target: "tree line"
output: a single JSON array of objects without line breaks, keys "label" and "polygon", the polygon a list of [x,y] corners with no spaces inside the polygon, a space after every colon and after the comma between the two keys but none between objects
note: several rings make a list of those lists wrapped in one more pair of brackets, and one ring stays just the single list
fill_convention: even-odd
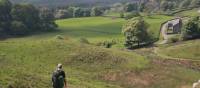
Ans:
[{"label": "tree line", "polygon": [[52,13],[54,13],[55,18],[60,19],[66,18],[70,18],[85,17],[99,16],[103,15],[103,14],[105,10],[105,8],[101,7],[84,8],[78,7],[69,6],[67,7],[59,8],[55,9]]},{"label": "tree line", "polygon": [[55,30],[57,26],[54,21],[54,15],[48,10],[50,9],[40,9],[40,10],[33,6],[34,5],[28,4],[17,4],[13,5],[9,0],[0,0],[0,36],[13,35],[26,35],[35,32],[40,32],[45,31],[43,32]]}]

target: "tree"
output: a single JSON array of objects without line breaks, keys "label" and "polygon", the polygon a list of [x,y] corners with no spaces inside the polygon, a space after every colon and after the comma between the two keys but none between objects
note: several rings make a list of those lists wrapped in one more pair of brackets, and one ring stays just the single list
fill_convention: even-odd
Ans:
[{"label": "tree", "polygon": [[192,0],[190,4],[190,7],[195,7],[200,6],[200,0]]},{"label": "tree", "polygon": [[191,2],[190,0],[185,0],[181,2],[179,6],[179,8],[185,8],[189,7],[189,6]]},{"label": "tree", "polygon": [[91,10],[91,16],[99,16],[103,14],[103,12],[100,7],[93,7]]},{"label": "tree", "polygon": [[81,17],[82,13],[81,8],[78,7],[74,9],[73,13],[73,17]]},{"label": "tree", "polygon": [[30,31],[35,30],[40,30],[40,21],[39,12],[33,5],[27,4],[18,4],[14,6],[11,12],[11,13],[13,20],[19,21],[23,23],[23,24],[27,26],[27,27]]},{"label": "tree", "polygon": [[89,9],[83,9],[83,17],[90,17],[91,13],[91,10]]},{"label": "tree", "polygon": [[189,39],[196,38],[200,38],[200,17],[198,16],[199,17],[195,17],[187,23],[186,24],[184,28],[183,37],[183,39]]},{"label": "tree", "polygon": [[1,34],[3,32],[8,32],[10,28],[8,27],[10,27],[11,17],[10,13],[12,6],[11,2],[8,0],[0,0],[0,30]]},{"label": "tree", "polygon": [[148,28],[148,23],[145,22],[143,18],[139,17],[131,19],[123,26],[123,27],[122,31],[125,36],[126,40],[125,45],[127,48],[134,48],[137,44],[138,48],[141,44],[146,44],[150,42],[151,40],[150,34],[149,34],[147,30]]},{"label": "tree", "polygon": [[11,26],[12,31],[11,32],[12,35],[25,35],[28,31],[26,25],[25,26],[22,22],[18,21],[12,21]]},{"label": "tree", "polygon": [[57,26],[55,22],[55,19],[53,14],[50,10],[50,9],[45,8],[41,10],[40,13],[40,26],[42,29],[42,31],[48,31],[55,30]]},{"label": "tree", "polygon": [[136,3],[127,3],[126,6],[125,10],[127,11],[125,12],[137,11],[138,9],[138,4]]},{"label": "tree", "polygon": [[161,3],[161,8],[163,11],[172,10],[175,8],[176,4],[176,2],[175,1],[171,1],[163,0]]}]

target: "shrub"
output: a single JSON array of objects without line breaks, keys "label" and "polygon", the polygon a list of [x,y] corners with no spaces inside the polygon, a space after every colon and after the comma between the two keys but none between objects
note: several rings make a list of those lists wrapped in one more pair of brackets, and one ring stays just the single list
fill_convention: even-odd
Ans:
[{"label": "shrub", "polygon": [[128,14],[125,16],[125,18],[126,20],[131,19],[131,18],[140,16],[139,12],[132,12]]},{"label": "shrub", "polygon": [[122,11],[120,14],[120,18],[124,18],[124,13]]},{"label": "shrub", "polygon": [[64,38],[64,37],[60,35],[56,35],[55,39],[63,40]]},{"label": "shrub", "polygon": [[80,38],[79,42],[80,40],[80,43],[89,44],[90,44],[88,40],[85,38]]},{"label": "shrub", "polygon": [[181,38],[178,34],[177,36],[175,36],[169,39],[169,43],[175,43],[181,40]]}]

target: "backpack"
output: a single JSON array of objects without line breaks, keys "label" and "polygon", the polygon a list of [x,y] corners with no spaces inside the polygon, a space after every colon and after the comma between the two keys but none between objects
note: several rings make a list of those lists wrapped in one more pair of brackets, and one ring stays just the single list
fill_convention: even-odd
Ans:
[{"label": "backpack", "polygon": [[64,86],[64,78],[61,74],[62,71],[58,70],[57,70],[53,72],[52,79],[53,84],[54,88],[63,88]]}]

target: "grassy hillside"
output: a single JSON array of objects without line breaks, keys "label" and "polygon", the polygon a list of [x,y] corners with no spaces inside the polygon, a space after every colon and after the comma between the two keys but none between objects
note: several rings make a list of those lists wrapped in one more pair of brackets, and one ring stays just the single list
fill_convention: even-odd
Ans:
[{"label": "grassy hillside", "polygon": [[67,73],[68,81],[70,88],[129,88],[137,87],[135,88],[172,88],[186,86],[186,88],[190,88],[190,85],[200,77],[200,72],[174,64],[173,63],[165,62],[165,64],[159,61],[155,60],[155,61],[139,55],[133,52],[124,51],[120,51],[117,49],[105,49],[88,45],[83,44],[66,39],[62,40],[53,38],[46,40],[41,40],[33,41],[29,38],[24,38],[23,40],[17,41],[12,40],[0,41],[0,68],[1,66],[0,75],[0,88],[10,86],[18,88],[28,88],[26,87],[35,88],[49,88],[51,85],[51,74],[55,67],[57,63],[64,63],[64,69]]},{"label": "grassy hillside", "polygon": [[26,42],[9,40],[0,42],[0,65],[1,69],[0,74],[0,86],[6,87],[7,85],[14,86],[18,88],[27,88],[27,86],[31,88],[49,88],[51,84],[50,79],[51,74],[55,67],[57,63],[63,63],[66,71],[68,72],[69,81],[71,86],[77,86],[99,88],[104,88],[107,86],[113,86],[110,84],[108,84],[100,80],[96,80],[97,76],[101,73],[107,71],[112,71],[114,72],[120,70],[141,69],[145,68],[148,62],[144,57],[137,55],[133,53],[132,54],[124,52],[111,50],[103,49],[96,47],[85,45],[80,45],[69,40],[62,40],[52,39],[46,40],[32,41],[27,39]]},{"label": "grassy hillside", "polygon": [[158,52],[159,52],[164,55],[177,58],[187,59],[200,60],[200,51],[199,53],[200,49],[200,40],[192,40],[194,41],[189,41],[178,44],[175,44],[162,46]]}]

